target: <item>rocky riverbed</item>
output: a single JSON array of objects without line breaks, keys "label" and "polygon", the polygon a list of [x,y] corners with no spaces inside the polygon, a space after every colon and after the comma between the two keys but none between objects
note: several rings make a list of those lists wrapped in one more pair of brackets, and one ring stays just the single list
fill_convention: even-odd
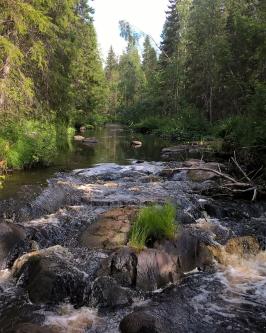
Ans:
[{"label": "rocky riverbed", "polygon": [[[211,198],[206,195],[221,181],[217,174],[205,170],[181,171],[170,171],[178,167],[194,165],[216,170],[217,164],[194,160],[180,163],[174,162],[134,162],[130,165],[101,164],[89,169],[75,170],[69,173],[61,173],[49,180],[48,187],[27,205],[17,208],[11,222],[3,218],[0,225],[0,332],[27,333],[64,333],[114,332],[131,333],[198,332],[266,332],[266,251],[266,206],[265,202],[253,203],[246,201]],[[178,207],[176,219],[178,230],[176,239],[155,241],[142,251],[137,251],[128,246],[130,229],[140,208],[153,203],[161,204],[169,201]]]}]

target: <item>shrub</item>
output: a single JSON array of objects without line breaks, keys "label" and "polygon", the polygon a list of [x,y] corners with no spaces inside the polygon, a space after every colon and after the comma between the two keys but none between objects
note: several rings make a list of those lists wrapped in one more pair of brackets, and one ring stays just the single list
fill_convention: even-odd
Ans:
[{"label": "shrub", "polygon": [[168,203],[163,206],[158,205],[154,205],[149,207],[142,208],[139,212],[138,216],[132,228],[130,236],[130,246],[140,249],[144,248],[147,243],[157,240],[165,238],[171,239],[175,236],[177,228],[175,222],[176,212],[176,208],[172,204]]},{"label": "shrub", "polygon": [[61,126],[52,122],[42,122],[35,120],[23,120],[17,123],[11,122],[0,128],[0,160],[2,159],[7,161],[9,167],[17,168],[30,167],[38,165],[48,165],[52,163],[57,155],[57,153],[63,151],[63,147],[67,145],[66,149],[70,149],[71,140],[75,129],[69,128],[65,124]]}]

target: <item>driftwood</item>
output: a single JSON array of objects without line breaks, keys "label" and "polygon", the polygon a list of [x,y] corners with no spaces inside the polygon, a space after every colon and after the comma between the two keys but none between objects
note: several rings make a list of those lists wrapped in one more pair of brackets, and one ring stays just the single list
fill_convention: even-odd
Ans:
[{"label": "driftwood", "polygon": [[[215,174],[225,180],[230,181],[219,185],[219,190],[226,191],[232,194],[238,194],[243,193],[253,192],[252,201],[254,201],[257,199],[257,195],[260,193],[264,195],[266,194],[265,189],[260,185],[255,183],[255,178],[263,168],[263,165],[260,169],[252,171],[249,175],[245,172],[238,162],[234,152],[234,157],[231,158],[238,171],[243,175],[242,179],[238,180],[232,176],[222,172],[218,163],[217,165],[219,170],[208,168],[203,167],[205,166],[193,167],[180,167],[166,170],[170,172],[181,171],[189,171],[191,170],[211,172]],[[251,178],[251,173],[253,175]]]}]

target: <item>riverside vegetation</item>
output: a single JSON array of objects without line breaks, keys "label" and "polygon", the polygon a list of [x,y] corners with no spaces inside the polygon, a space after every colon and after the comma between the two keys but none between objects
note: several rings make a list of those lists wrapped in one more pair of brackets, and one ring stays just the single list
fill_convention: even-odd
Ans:
[{"label": "riverside vegetation", "polygon": [[164,238],[171,239],[175,237],[177,229],[177,225],[175,224],[176,210],[172,204],[168,203],[163,206],[156,205],[148,207],[143,208],[139,211],[138,216],[132,228],[130,238],[130,245],[140,250],[144,248],[147,243],[151,243],[155,240],[159,240]]}]

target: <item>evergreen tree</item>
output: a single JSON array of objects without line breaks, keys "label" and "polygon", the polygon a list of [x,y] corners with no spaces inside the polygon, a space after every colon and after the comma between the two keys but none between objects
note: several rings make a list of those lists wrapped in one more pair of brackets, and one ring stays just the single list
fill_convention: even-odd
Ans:
[{"label": "evergreen tree", "polygon": [[166,10],[166,19],[163,30],[162,37],[161,50],[161,54],[159,64],[159,81],[160,89],[162,92],[161,99],[162,97],[163,110],[164,114],[169,115],[173,115],[177,113],[178,109],[178,100],[179,96],[178,85],[178,62],[177,51],[178,43],[180,39],[180,26],[179,15],[177,9],[177,0],[169,0],[168,12]]},{"label": "evergreen tree", "polygon": [[119,75],[118,66],[118,62],[117,57],[112,47],[113,46],[111,46],[107,57],[105,70],[105,74],[107,82],[108,92],[108,101],[107,99],[108,110],[109,114],[115,117],[116,115],[116,111],[119,105],[118,94]]},{"label": "evergreen tree", "polygon": [[144,43],[143,60],[142,64],[144,73],[147,81],[148,86],[149,88],[154,80],[154,78],[155,72],[157,68],[157,57],[155,49],[151,46],[150,37],[148,36],[146,36]]}]

